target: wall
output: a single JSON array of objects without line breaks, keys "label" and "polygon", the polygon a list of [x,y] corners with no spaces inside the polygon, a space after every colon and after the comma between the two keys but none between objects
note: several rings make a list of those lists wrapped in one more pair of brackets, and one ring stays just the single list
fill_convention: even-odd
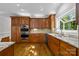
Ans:
[{"label": "wall", "polygon": [[4,16],[0,16],[0,40],[1,42],[1,38],[9,36],[10,38],[11,36],[11,22],[10,17]]}]

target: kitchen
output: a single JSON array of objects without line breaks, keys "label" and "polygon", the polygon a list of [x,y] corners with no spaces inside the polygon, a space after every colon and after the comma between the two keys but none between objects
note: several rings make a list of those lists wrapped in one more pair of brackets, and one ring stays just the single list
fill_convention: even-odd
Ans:
[{"label": "kitchen", "polygon": [[79,9],[78,8],[79,4],[71,3],[23,3],[25,4],[19,3],[2,3],[4,4],[0,4],[0,16],[1,14],[0,19],[0,55],[3,56],[79,56],[79,44],[78,27],[79,27],[78,24],[78,17],[79,11],[78,11]]}]

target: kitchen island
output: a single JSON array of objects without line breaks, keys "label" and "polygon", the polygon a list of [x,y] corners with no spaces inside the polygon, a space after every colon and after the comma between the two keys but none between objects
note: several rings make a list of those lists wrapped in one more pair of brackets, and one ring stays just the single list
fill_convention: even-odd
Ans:
[{"label": "kitchen island", "polygon": [[13,56],[14,54],[14,46],[12,46],[16,43],[14,42],[0,42],[0,56]]}]

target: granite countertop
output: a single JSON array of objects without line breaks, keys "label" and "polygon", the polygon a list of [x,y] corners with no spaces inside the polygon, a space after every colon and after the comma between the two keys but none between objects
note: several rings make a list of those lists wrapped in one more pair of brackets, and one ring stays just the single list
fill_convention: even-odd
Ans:
[{"label": "granite countertop", "polygon": [[32,33],[46,33],[55,37],[58,38],[58,39],[68,43],[78,48],[79,48],[79,39],[74,37],[64,36],[63,36],[59,34],[52,33],[51,30],[47,29],[33,29],[29,32]]},{"label": "granite countertop", "polygon": [[48,34],[57,38],[60,40],[61,40],[70,44],[78,48],[79,48],[79,39],[74,38],[70,37],[67,37],[59,35],[59,34],[47,33]]},{"label": "granite countertop", "polygon": [[1,51],[9,47],[15,43],[16,42],[0,42],[0,51]]},{"label": "granite countertop", "polygon": [[44,33],[51,32],[51,30],[49,29],[31,29],[30,33]]}]

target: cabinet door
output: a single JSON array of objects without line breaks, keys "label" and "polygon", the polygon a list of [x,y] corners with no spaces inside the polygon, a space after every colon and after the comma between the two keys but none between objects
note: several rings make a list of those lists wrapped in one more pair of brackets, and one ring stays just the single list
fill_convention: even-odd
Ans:
[{"label": "cabinet door", "polygon": [[21,42],[21,38],[20,27],[17,27],[17,31],[16,29],[17,33],[17,38],[16,42]]},{"label": "cabinet door", "polygon": [[12,31],[10,32],[12,32],[11,36],[11,40],[15,42],[20,42],[20,28],[17,26],[12,26]]},{"label": "cabinet door", "polygon": [[79,48],[77,48],[77,56],[79,56]]},{"label": "cabinet door", "polygon": [[53,55],[58,56],[59,56],[59,40],[50,35],[48,35],[48,45]]},{"label": "cabinet door", "polygon": [[30,34],[29,40],[31,41],[29,42],[38,42],[42,43],[43,42],[44,44],[45,40],[45,34],[41,34],[43,33],[39,34]]},{"label": "cabinet door", "polygon": [[12,26],[20,26],[21,24],[21,18],[19,17],[11,17],[11,20]]},{"label": "cabinet door", "polygon": [[11,22],[13,26],[17,25],[17,18],[13,17],[10,19],[12,19]]},{"label": "cabinet door", "polygon": [[17,26],[12,26],[11,31],[11,40],[15,42],[16,42],[17,38]]},{"label": "cabinet door", "polygon": [[45,28],[48,28],[48,30],[51,25],[49,27],[49,20],[47,18],[45,21]]},{"label": "cabinet door", "polygon": [[42,18],[40,19],[38,25],[39,23],[38,27],[39,25],[39,28],[44,29],[48,29],[49,27],[49,23],[47,18]]},{"label": "cabinet door", "polygon": [[41,19],[38,19],[37,24],[38,25],[37,28],[42,29],[43,25],[42,26],[43,23]]},{"label": "cabinet door", "polygon": [[27,17],[21,17],[21,21],[22,23],[20,24],[24,24],[29,25],[29,18]]},{"label": "cabinet door", "polygon": [[33,28],[31,29],[36,28],[40,28],[39,24],[40,26],[39,20],[34,18],[35,19],[31,19],[30,22],[30,28]]},{"label": "cabinet door", "polygon": [[67,56],[76,56],[76,48],[69,44],[65,42],[61,41],[60,42],[60,55]]}]

